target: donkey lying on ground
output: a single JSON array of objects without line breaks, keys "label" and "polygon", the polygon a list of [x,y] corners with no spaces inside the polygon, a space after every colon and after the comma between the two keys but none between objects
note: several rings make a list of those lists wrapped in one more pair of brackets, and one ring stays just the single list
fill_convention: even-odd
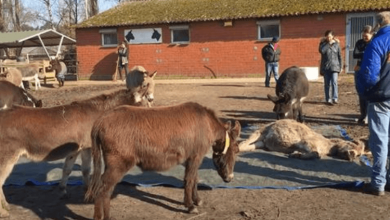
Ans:
[{"label": "donkey lying on ground", "polygon": [[[49,161],[61,159],[66,157],[64,166],[63,175],[60,186],[66,194],[65,186],[77,155],[81,152],[82,160],[82,170],[84,182],[88,185],[91,162],[91,156],[90,152],[91,142],[90,133],[93,123],[103,112],[114,108],[121,105],[136,105],[142,102],[142,98],[137,100],[131,91],[124,89],[108,95],[101,95],[87,100],[74,102],[73,103],[49,108],[28,108],[20,106],[15,106],[9,110],[0,111],[0,141],[1,145],[0,150],[0,186],[2,186],[11,172],[13,167],[20,157],[24,156],[34,161]],[[9,216],[9,207],[6,201],[1,187],[0,188],[0,217],[4,217]],[[137,91],[141,94],[146,94],[148,88],[146,87]],[[19,128],[23,125],[22,129]]]},{"label": "donkey lying on ground", "polygon": [[364,143],[360,140],[356,141],[347,141],[339,138],[329,139],[326,138],[322,135],[314,131],[307,126],[294,120],[284,119],[268,124],[263,128],[256,131],[246,140],[240,143],[239,146],[240,151],[248,151],[260,148],[272,151],[282,152],[287,154],[291,157],[303,159],[310,159],[321,158],[326,155],[332,156],[351,161],[363,154],[365,149]]},{"label": "donkey lying on ground", "polygon": [[145,96],[148,101],[148,106],[151,107],[151,103],[153,102],[154,98],[154,83],[155,85],[154,78],[158,72],[156,71],[151,74],[143,67],[141,66],[134,66],[126,77],[126,85],[128,89],[132,90],[137,89],[138,86],[142,84],[143,86],[147,86],[150,85],[150,88]]},{"label": "donkey lying on ground", "polygon": [[[213,161],[218,173],[226,183],[233,179],[233,170],[238,149],[237,139],[240,135],[241,127],[237,120],[235,126],[231,128],[230,122],[224,124],[219,120],[214,112],[196,103],[191,102],[175,106],[151,108],[136,108],[129,106],[122,106],[106,113],[95,122],[91,133],[94,170],[86,196],[86,200],[95,199],[94,219],[109,219],[110,199],[114,187],[122,178],[127,171],[136,165],[145,171],[164,171],[179,164],[184,164],[185,168],[184,183],[184,204],[190,213],[197,213],[198,211],[195,205],[201,205],[201,200],[197,194],[198,170],[206,153],[212,148],[213,152]],[[102,175],[102,156],[105,164],[104,172]]]},{"label": "donkey lying on ground", "polygon": [[303,117],[302,110],[303,100],[308,96],[309,90],[309,83],[307,78],[304,72],[296,66],[291,67],[286,69],[281,75],[277,83],[276,88],[276,96],[271,96],[269,93],[267,96],[275,105],[273,110],[276,114],[278,119],[288,118],[297,120],[303,123]]},{"label": "donkey lying on ground", "polygon": [[0,80],[0,110],[9,108],[13,106],[13,104],[14,104],[33,107],[42,107],[42,101],[35,98],[33,96],[23,89],[6,80]]}]

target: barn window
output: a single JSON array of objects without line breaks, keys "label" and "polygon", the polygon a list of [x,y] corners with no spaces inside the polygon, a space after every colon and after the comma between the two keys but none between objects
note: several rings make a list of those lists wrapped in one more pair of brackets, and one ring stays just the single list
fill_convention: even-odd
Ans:
[{"label": "barn window", "polygon": [[118,45],[117,30],[115,29],[100,29],[99,32],[101,34],[102,38],[102,46],[107,47],[116,47]]},{"label": "barn window", "polygon": [[280,31],[280,24],[279,20],[270,20],[268,21],[259,21],[257,22],[258,30],[258,40],[264,40],[269,41],[275,36],[279,37],[281,36]]},{"label": "barn window", "polygon": [[169,27],[171,31],[171,43],[189,43],[190,39],[189,34],[189,26],[187,25],[183,25],[179,26],[173,26]]}]

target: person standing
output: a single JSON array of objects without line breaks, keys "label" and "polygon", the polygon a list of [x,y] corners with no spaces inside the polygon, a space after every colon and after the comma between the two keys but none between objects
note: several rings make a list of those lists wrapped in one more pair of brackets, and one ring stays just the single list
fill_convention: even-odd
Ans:
[{"label": "person standing", "polygon": [[[335,38],[332,30],[327,30],[324,35],[325,36],[321,41],[319,45],[319,51],[321,55],[321,64],[320,68],[321,74],[324,78],[324,84],[325,100],[328,105],[338,104],[338,75],[342,69],[342,64],[341,51],[339,43],[339,40]],[[332,94],[330,97],[330,86],[332,90]]]},{"label": "person standing", "polygon": [[[128,50],[126,46],[126,42],[124,41],[119,45],[118,50],[118,70],[120,78],[120,80],[126,80],[127,76],[129,72],[128,67]],[[122,71],[123,67],[125,70],[125,79],[123,79],[122,75]]]},{"label": "person standing", "polygon": [[367,192],[380,196],[385,195],[385,189],[390,190],[390,174],[386,167],[388,158],[389,146],[390,109],[390,62],[389,58],[390,46],[390,11],[378,13],[376,17],[379,28],[379,30],[366,47],[360,69],[357,73],[356,78],[356,84],[359,95],[367,99],[368,103],[367,111],[368,115],[369,139],[369,146],[373,156],[373,163],[370,183]]},{"label": "person standing", "polygon": [[[366,47],[371,40],[373,35],[373,30],[372,26],[368,25],[367,25],[363,28],[362,35],[362,39],[358,40],[355,45],[355,47],[353,53],[353,59],[357,59],[357,63],[355,67],[354,66],[355,76],[355,86],[356,84],[356,77],[357,73],[360,68],[364,53]],[[359,97],[360,115],[358,119],[358,123],[361,124],[367,124],[367,104],[368,106],[367,100],[360,96]]]},{"label": "person standing", "polygon": [[271,42],[270,42],[263,47],[262,52],[262,56],[265,62],[265,68],[266,74],[265,85],[266,87],[270,87],[270,78],[272,73],[274,74],[275,82],[277,82],[279,78],[278,72],[279,68],[279,63],[281,52],[281,50],[278,41],[279,43],[279,38],[277,37],[273,37]]}]

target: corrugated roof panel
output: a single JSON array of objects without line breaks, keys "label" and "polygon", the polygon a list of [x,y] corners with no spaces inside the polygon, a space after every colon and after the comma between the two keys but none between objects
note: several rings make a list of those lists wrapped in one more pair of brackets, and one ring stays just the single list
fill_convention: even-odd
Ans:
[{"label": "corrugated roof panel", "polygon": [[62,37],[63,39],[62,45],[76,44],[74,43],[77,42],[73,39],[54,30],[47,30],[30,31],[16,32],[6,32],[0,33],[0,47],[10,48],[21,47],[23,44],[23,47],[29,47],[42,46],[39,37],[41,38],[45,46],[58,46]]},{"label": "corrugated roof panel", "polygon": [[41,30],[37,30],[39,31],[32,31],[14,32],[6,32],[0,33],[0,44],[5,43],[13,42],[17,42],[17,41],[33,35],[35,35],[41,32]]}]

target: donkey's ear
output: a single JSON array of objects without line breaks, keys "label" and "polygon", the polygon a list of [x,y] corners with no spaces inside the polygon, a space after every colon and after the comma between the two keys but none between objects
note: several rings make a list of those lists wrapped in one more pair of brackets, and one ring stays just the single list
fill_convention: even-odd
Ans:
[{"label": "donkey's ear", "polygon": [[268,99],[275,103],[279,100],[279,97],[270,95],[271,94],[267,94]]},{"label": "donkey's ear", "polygon": [[156,76],[157,72],[158,71],[154,71],[150,76],[152,79]]},{"label": "donkey's ear", "polygon": [[224,125],[225,129],[228,131],[232,130],[231,129],[231,121],[227,121]]},{"label": "donkey's ear", "polygon": [[287,93],[284,95],[285,103],[287,103],[291,101],[292,101],[291,95],[288,93]]},{"label": "donkey's ear", "polygon": [[239,121],[236,120],[235,122],[235,126],[233,127],[231,131],[232,133],[232,138],[236,140],[238,138],[239,138],[241,131],[241,126],[239,122]]}]

